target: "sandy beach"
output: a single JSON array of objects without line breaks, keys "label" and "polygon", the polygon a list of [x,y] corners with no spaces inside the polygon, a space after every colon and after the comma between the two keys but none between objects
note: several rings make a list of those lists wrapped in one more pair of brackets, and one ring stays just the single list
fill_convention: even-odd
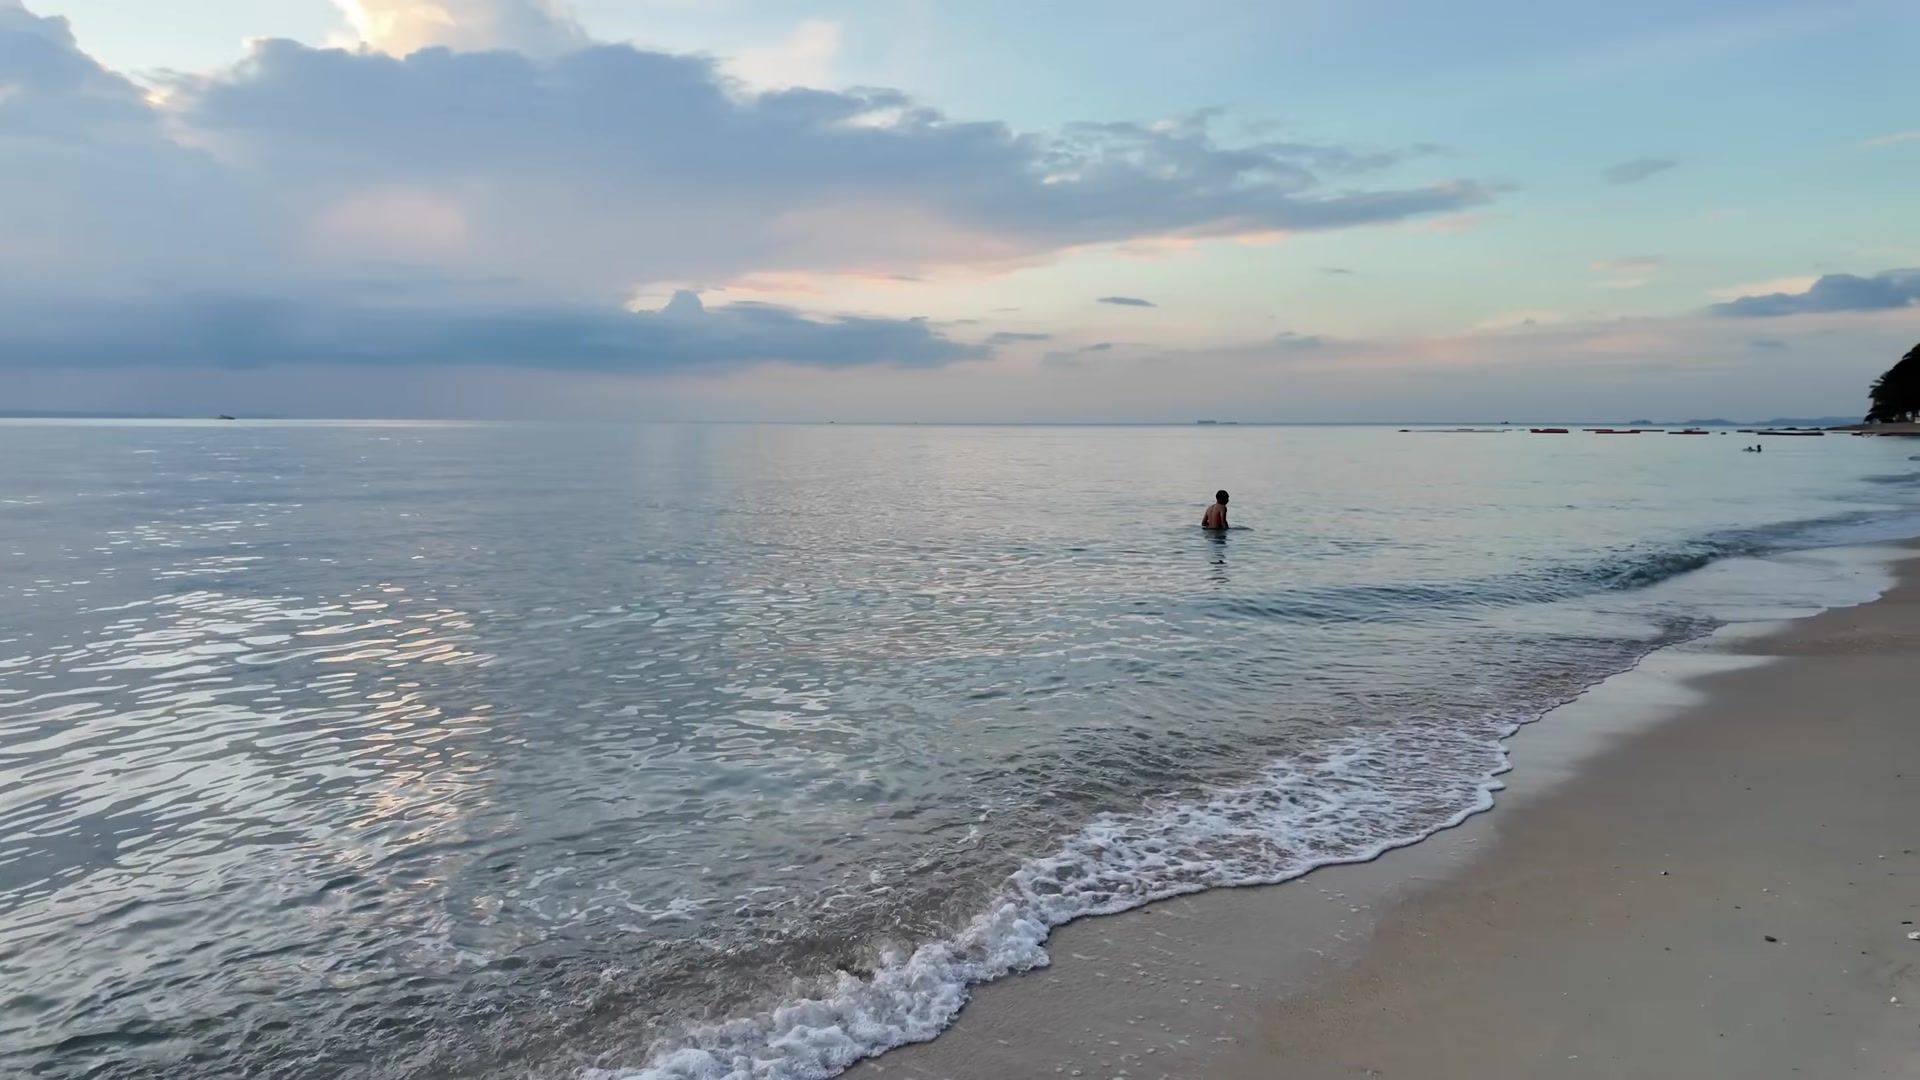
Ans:
[{"label": "sandy beach", "polygon": [[1213,892],[1066,927],[1052,939],[1053,967],[982,988],[957,1025],[939,1040],[866,1063],[855,1074],[923,1077],[1088,1076],[1269,1078],[1634,1077],[1920,1077],[1920,939],[1920,767],[1920,558],[1904,557],[1897,585],[1880,600],[1660,653],[1516,736],[1510,784],[1494,811],[1367,865],[1331,867],[1278,887]]}]

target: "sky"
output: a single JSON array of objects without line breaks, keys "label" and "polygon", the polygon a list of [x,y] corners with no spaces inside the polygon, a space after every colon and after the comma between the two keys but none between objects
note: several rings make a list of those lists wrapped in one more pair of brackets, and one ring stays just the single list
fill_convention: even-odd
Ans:
[{"label": "sky", "polygon": [[188,0],[157,19],[148,0],[0,0],[0,411],[709,420],[1357,422],[1815,416],[1861,413],[1868,382],[1920,338],[1920,98],[1910,84],[1920,7],[1907,0],[1626,0],[1602,6],[1499,0],[1102,1],[910,0]]}]

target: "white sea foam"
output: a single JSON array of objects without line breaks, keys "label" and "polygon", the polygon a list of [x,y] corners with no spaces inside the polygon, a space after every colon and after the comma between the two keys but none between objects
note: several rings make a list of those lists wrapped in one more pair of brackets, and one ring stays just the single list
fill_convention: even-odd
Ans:
[{"label": "white sea foam", "polygon": [[[1077,918],[1115,913],[1167,898],[1214,888],[1279,883],[1325,865],[1365,861],[1432,835],[1490,807],[1509,763],[1504,739],[1561,702],[1543,701],[1525,711],[1452,720],[1433,719],[1345,736],[1322,751],[1279,761],[1245,784],[1219,790],[1199,800],[1158,802],[1136,813],[1099,815],[1049,855],[1027,861],[1005,881],[995,902],[954,936],[881,958],[869,977],[846,974],[774,1008],[687,1031],[656,1046],[649,1061],[639,1067],[585,1070],[582,1080],[821,1080],[893,1047],[933,1039],[953,1022],[974,986],[1049,963],[1046,941],[1053,928]],[[1794,596],[1798,614],[1870,600],[1889,584],[1883,558],[1863,549],[1830,549],[1745,567],[1775,571],[1760,578],[1769,597]],[[1711,590],[1723,619],[1739,621],[1741,591],[1720,578],[1693,575],[1645,594],[1653,600],[1692,586]],[[1861,528],[1854,525],[1834,538],[1859,541]]]},{"label": "white sea foam", "polygon": [[1119,912],[1161,899],[1218,887],[1277,883],[1329,864],[1370,860],[1388,849],[1413,843],[1489,807],[1508,758],[1501,740],[1519,726],[1513,719],[1489,718],[1465,731],[1438,723],[1342,740],[1321,753],[1276,763],[1251,782],[1215,792],[1204,800],[1168,803],[1133,814],[1101,814],[1051,855],[1029,861],[1007,879],[995,903],[952,937],[924,944],[909,954],[889,954],[864,978],[845,973],[806,996],[753,1015],[695,1028],[655,1048],[651,1061],[640,1067],[585,1070],[582,1080],[819,1080],[895,1046],[932,1039],[950,1025],[976,985],[1049,963],[1045,943],[1052,929],[1076,918]]}]

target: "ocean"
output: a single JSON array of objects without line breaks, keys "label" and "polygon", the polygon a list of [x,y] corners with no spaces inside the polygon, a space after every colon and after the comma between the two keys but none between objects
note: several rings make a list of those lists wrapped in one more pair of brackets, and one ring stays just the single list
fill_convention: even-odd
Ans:
[{"label": "ocean", "polygon": [[[1405,433],[1380,427],[1042,427],[0,421],[0,1074],[59,1077],[824,1077],[889,1046],[937,1036],[977,984],[1042,964],[1054,925],[1200,889],[1273,882],[1412,842],[1491,804],[1506,762],[1502,738],[1649,653],[1722,626],[1867,599],[1876,580],[1806,550],[1920,533],[1920,441],[1826,438],[1703,437]],[[1232,532],[1203,533],[1198,517],[1217,487],[1232,490]]]}]

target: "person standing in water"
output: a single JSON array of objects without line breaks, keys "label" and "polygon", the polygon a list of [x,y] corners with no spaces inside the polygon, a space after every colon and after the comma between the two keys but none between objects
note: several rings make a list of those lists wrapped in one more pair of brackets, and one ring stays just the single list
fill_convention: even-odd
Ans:
[{"label": "person standing in water", "polygon": [[1229,527],[1228,522],[1227,505],[1229,501],[1229,493],[1224,490],[1216,491],[1215,502],[1205,510],[1201,524],[1202,528],[1212,530],[1225,530]]}]

